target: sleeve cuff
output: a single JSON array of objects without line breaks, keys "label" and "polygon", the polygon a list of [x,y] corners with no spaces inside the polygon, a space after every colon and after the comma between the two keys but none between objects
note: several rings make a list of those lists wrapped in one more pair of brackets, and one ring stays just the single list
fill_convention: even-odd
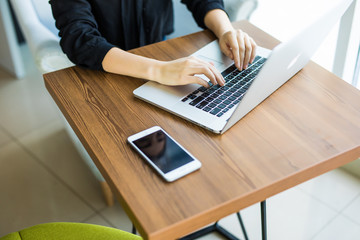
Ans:
[{"label": "sleeve cuff", "polygon": [[98,62],[95,63],[96,67],[97,65],[97,70],[101,70],[105,71],[104,70],[102,66],[102,63],[105,56],[111,48],[115,47],[116,46],[107,42],[105,42],[105,43],[101,45],[98,49]]},{"label": "sleeve cuff", "polygon": [[200,27],[206,29],[207,27],[205,26],[204,19],[207,13],[212,10],[217,9],[224,10],[222,11],[226,12],[224,8],[223,4],[222,4],[218,2],[215,2],[207,4],[201,12],[197,22],[199,26]]}]

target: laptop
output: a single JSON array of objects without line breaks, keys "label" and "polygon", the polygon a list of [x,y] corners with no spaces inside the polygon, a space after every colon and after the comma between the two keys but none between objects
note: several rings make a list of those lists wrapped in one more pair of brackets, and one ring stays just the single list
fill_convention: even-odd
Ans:
[{"label": "laptop", "polygon": [[[210,43],[193,54],[192,55],[209,62],[213,62],[215,66],[222,74],[225,80],[225,86],[214,85],[207,89],[196,84],[192,84],[184,86],[167,86],[151,81],[146,83],[134,90],[134,96],[190,121],[215,133],[222,134],[230,128],[292,77],[305,66],[332,28],[338,21],[352,2],[352,0],[344,0],[322,16],[316,21],[291,39],[278,45],[271,51],[261,47],[257,48],[257,56],[251,65],[246,69],[242,71],[237,70],[232,60],[221,53],[217,39]],[[204,79],[208,80],[203,74]]]}]

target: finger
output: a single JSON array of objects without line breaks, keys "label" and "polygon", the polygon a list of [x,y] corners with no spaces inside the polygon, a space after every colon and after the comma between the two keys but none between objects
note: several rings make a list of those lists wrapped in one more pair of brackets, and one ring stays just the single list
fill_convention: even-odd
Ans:
[{"label": "finger", "polygon": [[252,48],[251,42],[249,37],[248,34],[245,33],[244,35],[245,51],[243,62],[243,69],[246,69],[247,68],[250,61],[251,56]]},{"label": "finger", "polygon": [[215,75],[210,69],[208,66],[201,64],[202,65],[198,64],[200,65],[194,66],[190,69],[189,68],[190,72],[189,76],[190,75],[200,74],[204,74],[210,81],[214,86],[215,84],[216,86],[217,82]]},{"label": "finger", "polygon": [[[236,34],[232,34],[234,33],[230,34],[229,35],[228,40],[229,46],[231,50],[233,57],[234,62],[236,67],[239,69],[240,69],[241,65],[239,49],[239,45]],[[238,34],[242,34],[240,31]]]},{"label": "finger", "polygon": [[257,45],[253,39],[251,37],[250,39],[252,47],[252,51],[251,54],[250,63],[254,63],[253,62],[256,56]]},{"label": "finger", "polygon": [[217,83],[221,86],[224,86],[225,82],[225,81],[222,75],[218,70],[218,69],[215,68],[215,66],[213,66],[210,68],[214,75],[215,75]]},{"label": "finger", "polygon": [[231,59],[234,60],[234,57],[231,50],[230,49],[230,45],[226,44],[222,45],[221,44],[221,49],[224,54]]},{"label": "finger", "polygon": [[215,77],[217,83],[215,84],[218,84],[222,86],[225,84],[225,81],[222,75],[221,74],[216,68],[213,63],[211,63],[204,61],[200,59],[199,60],[200,62],[205,65],[211,70]]},{"label": "finger", "polygon": [[245,52],[245,39],[244,41],[245,35],[241,30],[238,30],[237,37],[238,46],[239,62],[239,66],[238,68],[240,71],[243,70],[244,66],[244,62]]},{"label": "finger", "polygon": [[203,86],[207,88],[209,88],[210,87],[207,81],[199,77],[195,76],[188,76],[188,82],[191,83],[195,83]]}]

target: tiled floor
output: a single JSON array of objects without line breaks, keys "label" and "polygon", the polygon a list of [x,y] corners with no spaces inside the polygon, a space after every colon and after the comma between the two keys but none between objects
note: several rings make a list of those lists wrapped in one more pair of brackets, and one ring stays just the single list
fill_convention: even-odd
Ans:
[{"label": "tiled floor", "polygon": [[[23,79],[15,79],[0,69],[0,236],[10,232],[40,223],[55,221],[85,222],[109,226],[131,231],[131,223],[122,209],[118,204],[110,208],[106,206],[101,194],[100,186],[78,154],[65,130],[60,113],[45,89],[41,75],[37,71],[26,46],[23,51],[27,67],[27,76]],[[337,169],[275,196],[267,200],[268,218],[268,232],[270,240],[304,240],[308,239],[321,240],[341,239],[346,240],[360,240],[360,179],[356,178],[342,170]],[[242,214],[250,239],[254,240],[261,239],[259,203],[243,210]],[[220,221],[221,225],[240,237],[241,232],[234,214]],[[222,239],[215,235],[210,235],[201,239]],[[255,23],[260,21],[257,12],[254,16]],[[259,5],[259,12],[263,8]]]}]

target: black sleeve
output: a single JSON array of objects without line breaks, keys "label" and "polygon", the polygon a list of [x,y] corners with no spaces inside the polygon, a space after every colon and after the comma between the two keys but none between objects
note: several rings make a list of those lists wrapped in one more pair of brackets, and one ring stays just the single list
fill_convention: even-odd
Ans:
[{"label": "black sleeve", "polygon": [[191,11],[193,16],[199,27],[204,28],[205,30],[206,27],[204,21],[205,15],[211,10],[216,9],[220,9],[225,11],[224,9],[224,5],[223,0],[181,0],[182,4],[186,4],[187,8]]},{"label": "black sleeve", "polygon": [[77,65],[93,69],[102,69],[102,61],[106,54],[114,45],[108,43],[104,37],[102,37],[98,29],[97,23],[92,13],[90,3],[86,0],[50,0],[53,14],[56,22],[56,26],[59,30],[59,36],[61,37],[60,44],[62,49],[71,61]]}]

